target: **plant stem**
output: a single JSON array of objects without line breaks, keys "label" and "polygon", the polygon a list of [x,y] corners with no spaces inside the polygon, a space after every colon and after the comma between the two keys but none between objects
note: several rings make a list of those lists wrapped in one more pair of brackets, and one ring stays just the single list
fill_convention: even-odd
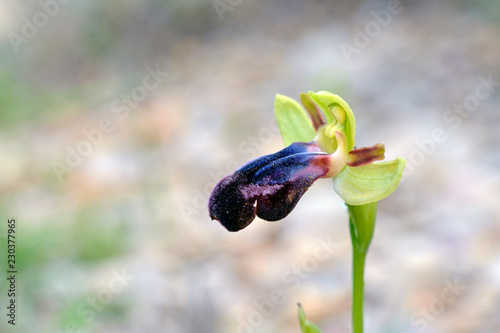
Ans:
[{"label": "plant stem", "polygon": [[363,333],[363,313],[364,291],[364,271],[366,255],[374,233],[377,208],[377,202],[367,204],[358,206],[347,205],[349,214],[349,222],[353,253],[353,286],[352,309],[352,333]]},{"label": "plant stem", "polygon": [[356,246],[353,243],[353,286],[352,309],[352,333],[363,333],[363,313],[364,291],[364,272],[366,253],[358,250]]}]

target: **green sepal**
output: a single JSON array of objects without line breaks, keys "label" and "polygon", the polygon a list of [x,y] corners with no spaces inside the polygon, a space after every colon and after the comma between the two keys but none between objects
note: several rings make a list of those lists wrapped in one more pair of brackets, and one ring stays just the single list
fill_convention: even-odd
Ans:
[{"label": "green sepal", "polygon": [[356,123],[353,111],[345,101],[339,96],[326,91],[315,92],[309,91],[308,94],[312,99],[322,110],[328,124],[334,124],[336,123],[344,128],[343,132],[344,132],[347,143],[348,150],[350,151],[354,149]]},{"label": "green sepal", "polygon": [[354,167],[346,166],[337,176],[333,178],[333,186],[338,195],[349,205],[361,205],[381,200],[395,191],[401,179],[406,161],[403,157],[399,157],[394,160],[388,161],[375,162],[370,164],[358,167]]},{"label": "green sepal", "polygon": [[283,95],[277,94],[275,98],[274,109],[275,115],[283,140],[285,147],[294,142],[309,142],[313,140],[315,136],[315,131],[311,121],[306,112],[299,103],[292,99]]},{"label": "green sepal", "polygon": [[306,318],[305,313],[300,303],[298,305],[298,313],[299,321],[302,333],[322,333],[318,326],[311,322]]}]

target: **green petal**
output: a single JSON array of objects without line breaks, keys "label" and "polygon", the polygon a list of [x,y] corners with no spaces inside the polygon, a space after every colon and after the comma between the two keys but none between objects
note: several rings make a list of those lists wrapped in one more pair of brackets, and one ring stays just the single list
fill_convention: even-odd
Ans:
[{"label": "green petal", "polygon": [[381,200],[395,191],[401,179],[406,161],[403,157],[399,157],[391,161],[376,162],[366,165],[358,167],[354,167],[346,166],[342,172],[333,178],[333,182],[334,188],[338,195],[349,205],[360,205]]},{"label": "green petal", "polygon": [[292,99],[283,95],[277,94],[275,100],[274,109],[275,115],[283,140],[285,146],[287,146],[294,142],[309,142],[313,140],[315,136],[315,131],[311,122],[306,112],[299,103]]},{"label": "green petal", "polygon": [[322,331],[316,325],[311,322],[306,318],[305,313],[301,305],[299,303],[298,305],[298,311],[299,321],[302,333],[322,333]]},{"label": "green petal", "polygon": [[309,95],[310,94],[304,93],[300,93],[300,99],[305,109],[308,113],[311,120],[313,124],[314,129],[317,131],[320,126],[326,123],[320,107],[316,105],[316,104]]},{"label": "green petal", "polygon": [[309,91],[308,93],[315,103],[316,102],[322,110],[328,123],[332,123],[338,120],[339,122],[344,124],[344,129],[349,151],[354,148],[355,130],[355,118],[353,112],[347,103],[339,96],[326,91],[321,91],[316,93]]}]

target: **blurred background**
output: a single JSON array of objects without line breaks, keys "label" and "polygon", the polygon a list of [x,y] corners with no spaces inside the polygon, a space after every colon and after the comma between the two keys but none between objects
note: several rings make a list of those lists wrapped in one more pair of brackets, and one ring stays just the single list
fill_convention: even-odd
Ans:
[{"label": "blurred background", "polygon": [[6,246],[7,218],[17,219],[17,326],[7,325],[8,280],[1,279],[1,332],[213,332],[242,333],[299,332],[295,304],[301,301],[309,318],[327,332],[350,332],[351,257],[347,213],[329,180],[319,180],[304,196],[293,212],[281,222],[270,223],[257,219],[245,230],[232,234],[210,219],[206,207],[209,193],[216,181],[250,159],[282,149],[283,145],[273,117],[274,94],[279,93],[298,99],[300,92],[326,90],[339,94],[350,104],[357,118],[357,147],[385,143],[387,160],[401,155],[408,160],[403,180],[396,193],[380,202],[377,226],[366,266],[365,324],[367,332],[428,332],[491,333],[500,331],[500,174],[500,67],[500,1],[303,1],[189,0],[181,1],[9,0],[0,2],[0,199],[2,272],[6,275]]}]

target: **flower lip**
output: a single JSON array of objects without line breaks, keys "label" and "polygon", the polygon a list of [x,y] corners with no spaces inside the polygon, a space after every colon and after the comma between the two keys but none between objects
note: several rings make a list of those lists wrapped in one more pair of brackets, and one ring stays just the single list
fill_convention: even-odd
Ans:
[{"label": "flower lip", "polygon": [[273,154],[265,155],[255,159],[245,164],[236,170],[238,172],[246,172],[250,173],[252,172],[256,172],[256,170],[264,165],[285,157],[295,154],[310,152],[320,152],[321,149],[317,143],[313,142],[295,142],[287,147]]},{"label": "flower lip", "polygon": [[299,200],[314,181],[326,175],[330,168],[330,155],[321,152],[315,143],[295,143],[274,154],[263,156],[246,164],[220,181],[213,190],[209,200],[209,210],[211,218],[217,220],[229,231],[237,231],[243,229],[251,223],[256,215],[265,220],[274,221],[284,218],[291,212]]},{"label": "flower lip", "polygon": [[248,225],[255,217],[255,207],[240,193],[240,188],[245,185],[249,178],[244,174],[246,173],[236,172],[223,178],[214,188],[209,199],[209,213],[212,220],[218,220],[229,231],[237,231],[242,229]]}]

